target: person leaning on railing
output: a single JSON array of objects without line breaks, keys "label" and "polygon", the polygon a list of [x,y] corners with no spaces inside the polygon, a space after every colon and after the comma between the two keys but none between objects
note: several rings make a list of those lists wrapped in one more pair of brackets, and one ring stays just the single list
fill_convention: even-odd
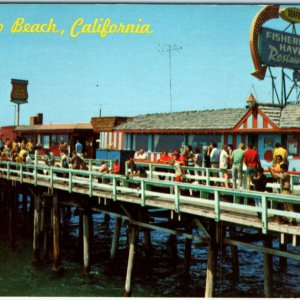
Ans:
[{"label": "person leaning on railing", "polygon": [[[281,180],[280,181],[281,194],[287,195],[291,195],[292,193],[291,191],[290,176],[288,173],[288,167],[286,163],[282,163],[280,166],[280,172],[276,174],[272,168],[268,168],[268,170],[271,174],[273,178]],[[294,207],[292,203],[283,202],[283,207],[285,211],[289,211],[293,212],[295,211]],[[291,224],[295,224],[296,220],[290,217],[284,217],[283,220]],[[281,222],[281,218],[276,218],[276,222]]]}]

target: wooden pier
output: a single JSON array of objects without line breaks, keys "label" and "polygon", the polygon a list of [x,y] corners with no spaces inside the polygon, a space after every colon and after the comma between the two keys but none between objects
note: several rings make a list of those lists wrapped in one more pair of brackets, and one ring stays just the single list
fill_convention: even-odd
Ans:
[{"label": "wooden pier", "polygon": [[[232,268],[235,276],[239,277],[239,248],[247,248],[264,253],[264,291],[266,297],[272,297],[272,254],[281,257],[280,266],[284,269],[287,263],[286,258],[300,260],[300,253],[287,251],[287,242],[296,247],[300,233],[300,226],[293,224],[277,224],[271,219],[275,215],[300,220],[300,212],[289,212],[277,209],[275,203],[288,202],[299,205],[300,197],[296,195],[288,196],[275,193],[265,193],[243,190],[228,189],[212,185],[213,182],[221,182],[222,178],[209,176],[214,170],[200,168],[201,175],[185,175],[195,179],[197,184],[173,182],[167,178],[163,180],[156,179],[162,172],[156,172],[154,164],[148,164],[148,178],[143,178],[104,174],[93,171],[83,171],[57,168],[40,165],[37,159],[34,165],[19,164],[5,161],[0,162],[0,214],[8,214],[8,236],[13,248],[15,241],[15,225],[19,217],[17,210],[17,196],[22,193],[23,197],[30,195],[32,210],[33,246],[32,263],[39,264],[51,256],[53,272],[62,272],[64,268],[61,256],[60,235],[64,228],[63,221],[67,207],[75,207],[80,211],[83,264],[83,274],[88,275],[91,267],[90,254],[90,243],[92,238],[91,213],[96,212],[115,215],[115,229],[111,246],[110,258],[112,262],[118,254],[118,244],[121,226],[127,225],[129,251],[127,270],[124,280],[124,296],[130,296],[133,290],[134,260],[136,256],[136,235],[139,230],[143,231],[145,247],[151,253],[151,231],[156,230],[163,231],[174,237],[181,236],[186,239],[185,245],[184,266],[185,272],[189,272],[192,243],[196,241],[206,246],[208,250],[206,276],[205,297],[213,297],[217,262],[217,251],[222,246],[231,246]],[[295,176],[293,183],[293,189],[297,194],[299,178]],[[262,199],[262,207],[256,207],[253,203],[254,198]],[[174,255],[176,255],[176,239],[171,237],[170,241],[174,246]],[[273,242],[276,238],[281,246],[277,249],[273,247]],[[51,236],[53,248],[50,256],[49,241]],[[173,173],[162,173],[168,177],[172,180]],[[165,216],[164,221],[155,221],[162,216]],[[262,241],[262,246],[256,245],[255,241]],[[276,189],[276,183],[268,186]],[[261,218],[256,217],[259,211]]]}]

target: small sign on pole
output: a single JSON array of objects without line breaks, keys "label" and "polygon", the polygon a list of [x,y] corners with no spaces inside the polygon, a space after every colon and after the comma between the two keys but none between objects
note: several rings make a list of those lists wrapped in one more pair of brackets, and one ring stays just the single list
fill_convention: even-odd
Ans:
[{"label": "small sign on pole", "polygon": [[17,104],[17,126],[19,126],[20,114],[20,104],[23,104],[28,103],[28,92],[27,90],[28,82],[27,80],[11,79],[12,88],[11,95],[11,102]]},{"label": "small sign on pole", "polygon": [[28,102],[28,94],[27,90],[28,82],[29,81],[25,80],[11,79],[12,88],[11,95],[11,102],[18,104],[23,104]]}]

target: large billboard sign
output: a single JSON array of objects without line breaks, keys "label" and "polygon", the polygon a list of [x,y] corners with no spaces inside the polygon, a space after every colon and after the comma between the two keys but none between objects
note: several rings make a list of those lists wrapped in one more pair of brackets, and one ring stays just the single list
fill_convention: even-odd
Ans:
[{"label": "large billboard sign", "polygon": [[263,27],[261,30],[261,34],[259,46],[259,50],[262,63],[269,66],[288,68],[296,70],[300,69],[300,36],[293,34],[281,31],[279,31]]}]

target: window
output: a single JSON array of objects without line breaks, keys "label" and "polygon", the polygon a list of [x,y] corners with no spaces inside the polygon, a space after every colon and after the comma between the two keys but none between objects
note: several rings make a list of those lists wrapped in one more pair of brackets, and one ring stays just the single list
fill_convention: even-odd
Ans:
[{"label": "window", "polygon": [[143,149],[144,151],[148,151],[148,135],[139,134],[135,134],[133,135],[132,146],[132,150],[136,150]]},{"label": "window", "polygon": [[176,149],[180,149],[183,145],[184,141],[184,135],[180,134],[163,134],[159,135],[154,135],[153,151],[156,152],[161,152],[165,150],[169,152],[171,152]]},{"label": "window", "polygon": [[67,143],[69,142],[69,138],[68,134],[52,134],[51,139],[51,145],[53,146],[57,146],[62,142]]},{"label": "window", "polygon": [[42,135],[42,137],[41,141],[44,148],[49,149],[50,145],[50,135]]},{"label": "window", "polygon": [[188,145],[192,146],[193,149],[197,147],[199,148],[200,152],[202,152],[203,146],[206,146],[213,142],[215,142],[218,146],[220,149],[221,145],[221,135],[205,134],[201,134],[203,135],[189,135],[188,138]]}]

